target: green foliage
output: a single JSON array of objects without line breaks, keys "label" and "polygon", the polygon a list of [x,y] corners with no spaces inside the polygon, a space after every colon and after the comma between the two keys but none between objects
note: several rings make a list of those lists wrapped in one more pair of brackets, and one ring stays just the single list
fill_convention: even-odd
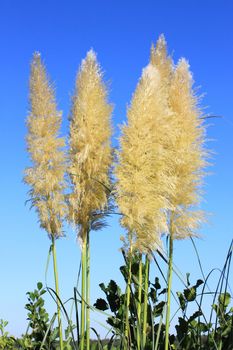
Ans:
[{"label": "green foliage", "polygon": [[[185,287],[182,292],[178,290],[177,294],[179,305],[177,312],[181,312],[178,318],[175,327],[176,333],[169,335],[169,339],[170,349],[177,350],[232,350],[233,346],[233,307],[230,307],[231,297],[230,293],[226,291],[219,293],[217,287],[216,291],[206,293],[213,296],[214,301],[217,295],[217,301],[212,303],[212,309],[216,316],[215,321],[207,319],[207,316],[203,314],[202,304],[205,293],[206,282],[199,278],[194,285],[190,283],[190,275],[188,272],[186,282],[184,282]],[[149,288],[147,310],[147,330],[146,345],[141,350],[152,350],[150,349],[164,350],[164,344],[165,326],[163,322],[163,316],[166,305],[166,301],[167,288],[162,288],[159,278],[157,276],[153,282],[149,282]],[[115,336],[121,339],[121,347],[123,343],[123,333],[125,318],[125,302],[126,294],[122,292],[120,288],[115,281],[111,280],[107,286],[103,283],[99,284],[101,289],[105,295],[105,299],[99,298],[94,305],[97,309],[104,311],[108,310],[112,312],[112,316],[108,316],[107,323],[110,325]],[[139,259],[136,255],[132,262],[132,282],[130,288],[131,292],[130,296],[129,313],[130,343],[127,349],[138,349],[135,335],[137,327],[140,327],[137,321],[136,306],[138,299],[138,275]],[[119,268],[126,282],[127,281],[128,267],[127,258],[125,265]],[[224,269],[219,284],[223,280],[228,278]],[[144,291],[142,291],[142,296],[141,303],[144,304]],[[143,277],[145,270],[145,266],[143,263]],[[196,305],[197,309],[193,311],[193,305]]]},{"label": "green foliage", "polygon": [[[115,281],[111,280],[107,286],[103,283],[99,285],[101,289],[105,294],[106,299],[98,298],[93,306],[102,311],[109,310],[114,314],[107,318],[107,323],[111,326],[115,336],[120,336],[123,343],[123,332],[125,320],[125,309],[126,293],[122,293],[120,288]],[[164,311],[165,301],[158,301],[159,295],[163,295],[166,293],[166,289],[160,291],[161,287],[160,282],[158,277],[156,277],[154,283],[150,283],[147,306],[147,328],[146,349],[152,349],[152,340],[155,333],[155,337],[159,333],[160,335],[158,339],[160,345],[163,346],[164,342],[163,343],[164,325],[159,328],[159,322],[157,322],[158,318],[162,316]],[[136,349],[137,347],[136,331],[137,327],[142,327],[137,320],[137,314],[138,292],[139,286],[138,282],[139,262],[139,256],[135,255],[132,259],[131,271],[132,275],[132,282],[130,288],[129,319],[129,326],[130,334],[129,349]],[[127,281],[128,275],[128,266],[129,262],[126,257],[126,264],[120,267],[120,270],[126,282]],[[142,264],[142,275],[144,280],[145,272],[145,264]],[[141,304],[144,304],[144,290],[142,290]]]},{"label": "green foliage", "polygon": [[9,350],[14,349],[15,343],[15,338],[11,336],[9,336],[9,334],[5,329],[8,324],[8,322],[3,320],[4,319],[0,319],[0,350]]},{"label": "green foliage", "polygon": [[69,324],[68,325],[66,330],[65,328],[65,339],[66,341],[64,343],[64,350],[71,350],[75,348],[72,346],[73,342],[72,335],[71,337],[71,333],[76,327],[76,325],[71,322],[73,321],[69,320]]},{"label": "green foliage", "polygon": [[[31,332],[26,334],[21,345],[29,349],[37,350],[48,349],[52,350],[57,348],[55,346],[58,335],[58,328],[53,328],[47,312],[44,306],[44,300],[42,296],[47,292],[43,287],[42,283],[38,281],[37,288],[32,292],[27,292],[28,302],[25,306],[26,310],[28,310],[27,318],[29,321],[28,327]],[[41,349],[41,345],[44,340],[43,348]]]},{"label": "green foliage", "polygon": [[[201,302],[205,295],[206,282],[200,279],[194,284],[190,284],[190,277],[188,273],[187,281],[183,290],[176,293],[179,303],[179,309],[180,313],[175,326],[176,333],[169,335],[170,350],[232,350],[233,338],[233,308],[231,304],[232,297],[223,285],[213,293],[212,315],[208,321],[203,312]],[[58,327],[53,327],[56,317],[56,313],[51,320],[46,310],[43,297],[47,291],[43,287],[42,283],[38,282],[36,290],[27,293],[28,301],[25,307],[28,312],[27,317],[29,322],[27,332],[19,339],[10,336],[6,329],[8,322],[0,319],[0,350],[59,350]],[[109,310],[112,314],[106,321],[112,327],[113,337],[109,340],[102,341],[96,332],[97,341],[91,341],[90,350],[120,350],[124,346],[125,299],[126,295],[113,279],[107,285],[101,282],[100,287],[105,295],[105,299],[99,298],[94,305],[98,309],[104,311]],[[163,322],[167,288],[163,288],[157,276],[149,285],[147,309],[147,334],[145,347],[139,350],[164,350],[165,326]],[[141,326],[137,321],[138,283],[139,257],[134,257],[132,265],[132,282],[130,288],[129,320],[130,340],[127,350],[138,350],[136,336],[137,327]],[[69,321],[65,334],[64,350],[75,350],[74,343],[70,333],[78,326]],[[127,281],[128,260],[120,269],[123,275]],[[144,303],[144,293],[142,289],[141,305]],[[222,274],[220,281],[227,279],[227,275]],[[144,277],[145,267],[143,263],[142,269]],[[193,305],[197,305],[197,310],[193,311]],[[192,313],[188,310],[192,304]],[[78,349],[78,342],[75,347]]]},{"label": "green foliage", "polygon": [[217,304],[213,304],[212,306],[216,314],[218,321],[217,327],[215,327],[214,334],[214,338],[216,342],[221,344],[223,350],[224,349],[228,350],[232,349],[233,345],[233,307],[229,307],[229,306],[231,299],[231,295],[227,292],[219,294]]}]

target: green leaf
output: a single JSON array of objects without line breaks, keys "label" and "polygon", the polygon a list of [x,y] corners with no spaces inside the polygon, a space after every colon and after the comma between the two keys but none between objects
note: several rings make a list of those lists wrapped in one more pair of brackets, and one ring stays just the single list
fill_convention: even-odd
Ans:
[{"label": "green leaf", "polygon": [[188,288],[184,290],[184,295],[187,301],[190,302],[195,300],[196,298],[196,288],[194,287],[190,287],[192,288]]},{"label": "green leaf", "polygon": [[181,309],[183,310],[181,311],[184,311],[186,306],[186,302],[184,297],[182,293],[180,292],[178,292],[176,293],[179,299]]},{"label": "green leaf", "polygon": [[219,306],[223,308],[224,309],[226,309],[228,306],[231,300],[231,295],[227,292],[225,293],[221,293],[218,298]]},{"label": "green leaf", "polygon": [[120,269],[121,273],[123,276],[126,282],[127,282],[128,275],[128,271],[126,266],[121,266]]},{"label": "green leaf", "polygon": [[109,307],[107,303],[104,299],[100,298],[99,297],[96,301],[95,305],[94,303],[94,307],[95,307],[100,310],[104,311],[108,309],[109,309]]},{"label": "green leaf", "polygon": [[100,283],[99,286],[103,292],[104,290],[105,294],[107,290],[104,283]]},{"label": "green leaf", "polygon": [[120,301],[120,297],[116,294],[114,294],[110,293],[107,297],[108,302],[111,310],[113,312],[117,312],[115,311],[119,310],[121,304]]},{"label": "green leaf", "polygon": [[189,277],[190,279],[190,273],[186,273],[186,275],[187,285],[190,286],[190,282]]},{"label": "green leaf", "polygon": [[226,336],[230,335],[230,334],[232,330],[232,326],[230,321],[226,326],[226,328],[225,326],[221,333],[222,337],[226,337]]},{"label": "green leaf", "polygon": [[204,283],[204,281],[200,279],[198,279],[195,286],[193,286],[197,288]]},{"label": "green leaf", "polygon": [[212,304],[213,311],[214,310],[217,314],[218,310],[218,305],[216,304]]},{"label": "green leaf", "polygon": [[167,290],[169,289],[165,288],[157,295],[161,295],[167,293]]},{"label": "green leaf", "polygon": [[155,279],[154,288],[157,289],[161,289],[161,286],[159,282],[159,278],[157,276]]},{"label": "green leaf", "polygon": [[108,283],[108,288],[109,292],[114,293],[116,293],[118,288],[118,287],[115,281],[114,280],[110,280],[109,285]]},{"label": "green leaf", "polygon": [[190,323],[198,317],[202,316],[203,315],[201,311],[200,310],[195,312],[194,312],[192,316],[189,317],[188,322]]},{"label": "green leaf", "polygon": [[154,304],[157,300],[157,294],[156,289],[152,288],[150,288],[149,296],[151,299]]},{"label": "green leaf", "polygon": [[41,290],[43,288],[43,284],[40,282],[38,282],[37,285],[38,290]]},{"label": "green leaf", "polygon": [[179,324],[175,326],[175,327],[177,331],[177,335],[179,340],[183,339],[184,335],[187,333],[188,329],[188,322],[183,319],[183,318],[180,317],[178,318]]},{"label": "green leaf", "polygon": [[158,303],[154,308],[153,312],[155,317],[156,317],[160,316],[163,312],[165,303],[163,300],[162,302]]},{"label": "green leaf", "polygon": [[132,274],[137,276],[138,275],[139,267],[139,263],[138,262],[134,262],[133,264],[132,262],[131,268],[131,272]]},{"label": "green leaf", "polygon": [[211,329],[212,325],[211,323],[206,323],[208,324],[201,322],[199,322],[198,325],[198,329],[202,332],[204,333]]}]

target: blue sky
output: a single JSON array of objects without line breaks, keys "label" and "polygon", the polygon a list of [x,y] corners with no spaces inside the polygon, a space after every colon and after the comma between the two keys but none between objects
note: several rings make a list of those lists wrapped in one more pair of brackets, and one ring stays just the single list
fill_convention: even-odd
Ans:
[{"label": "blue sky", "polygon": [[[210,140],[209,147],[214,151],[210,176],[206,177],[206,182],[203,208],[212,213],[209,223],[202,228],[202,238],[196,241],[205,272],[214,267],[221,267],[228,247],[233,236],[232,219],[233,208],[232,204],[233,192],[232,172],[233,168],[233,109],[232,100],[233,54],[232,38],[233,34],[232,18],[233,4],[231,0],[193,1],[150,1],[96,0],[80,1],[24,0],[20,1],[2,0],[0,4],[0,45],[1,49],[0,62],[0,107],[1,129],[0,147],[2,168],[1,175],[1,183],[0,276],[1,284],[0,317],[9,320],[9,330],[12,334],[19,335],[26,330],[25,293],[35,287],[37,281],[44,281],[45,266],[50,243],[45,232],[40,230],[35,213],[24,204],[28,198],[27,193],[28,189],[22,182],[24,168],[29,165],[25,141],[26,130],[25,123],[28,110],[28,91],[29,65],[34,51],[40,51],[49,73],[55,84],[58,106],[63,112],[62,134],[67,136],[70,102],[77,70],[82,59],[91,47],[97,52],[99,61],[105,73],[105,79],[110,82],[110,100],[114,105],[113,122],[115,132],[113,142],[116,146],[119,133],[118,125],[126,119],[126,106],[129,102],[142,69],[148,62],[151,43],[156,41],[160,33],[164,33],[168,43],[169,50],[176,62],[181,57],[185,57],[189,60],[196,84],[205,95],[202,104],[208,113],[222,116],[222,118],[210,120],[207,135]],[[111,278],[122,282],[118,269],[123,260],[119,251],[121,244],[119,238],[123,231],[118,224],[116,217],[109,220],[110,228],[92,234],[92,277],[92,301],[101,295],[98,284]],[[73,230],[66,228],[67,237],[58,242],[58,261],[60,276],[61,292],[63,300],[71,296],[79,265],[80,251]],[[194,283],[200,276],[194,252],[190,241],[175,242],[175,262],[183,273],[191,272],[191,279]],[[47,303],[51,314],[55,309],[55,305],[48,298]],[[48,275],[49,285],[53,286],[51,270]],[[174,290],[180,287],[174,279]]]}]

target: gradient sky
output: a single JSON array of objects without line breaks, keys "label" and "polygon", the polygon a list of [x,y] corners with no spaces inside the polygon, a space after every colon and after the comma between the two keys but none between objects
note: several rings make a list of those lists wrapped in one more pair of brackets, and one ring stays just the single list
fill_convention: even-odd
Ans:
[{"label": "gradient sky", "polygon": [[[17,336],[26,331],[25,293],[35,287],[37,281],[44,281],[46,261],[50,243],[45,232],[40,230],[34,210],[29,211],[29,205],[25,206],[28,188],[22,181],[24,168],[29,165],[25,141],[26,130],[25,122],[28,111],[28,91],[29,65],[34,51],[40,51],[49,73],[55,84],[58,106],[63,112],[62,134],[67,136],[70,102],[77,70],[82,59],[90,48],[94,49],[111,87],[110,100],[115,106],[113,115],[114,133],[113,142],[116,146],[119,130],[118,125],[126,120],[126,105],[129,103],[142,69],[148,62],[151,43],[156,41],[160,33],[164,33],[168,43],[169,52],[173,55],[175,62],[182,56],[189,60],[196,85],[204,96],[202,104],[206,109],[206,113],[223,117],[210,120],[207,134],[209,147],[213,150],[211,173],[206,179],[203,208],[210,212],[209,224],[204,226],[201,232],[202,236],[196,243],[202,262],[205,273],[209,272],[211,268],[222,267],[227,250],[233,235],[232,219],[233,213],[233,105],[232,101],[233,69],[233,27],[232,22],[233,2],[224,0],[187,1],[111,0],[62,1],[58,0],[25,0],[19,1],[1,0],[0,5],[0,98],[1,138],[0,136],[1,178],[0,214],[1,218],[0,241],[0,317],[9,321],[8,331]],[[110,227],[100,232],[94,232],[91,236],[91,278],[92,284],[91,297],[93,302],[102,295],[97,285],[101,282],[107,282],[112,278],[123,284],[118,268],[122,263],[119,236],[124,233],[118,224],[118,218],[113,218],[109,220]],[[80,258],[80,250],[72,229],[66,228],[67,237],[57,243],[61,294],[63,301],[70,297],[76,281]],[[195,282],[200,275],[195,254],[190,241],[175,242],[175,261],[182,273],[191,272],[191,281]],[[47,306],[51,313],[55,311],[55,304],[47,297]],[[48,285],[53,286],[52,272],[48,272]],[[180,287],[174,278],[174,290]],[[218,275],[217,271],[212,282],[214,286]],[[99,325],[93,322],[93,326],[99,330]],[[99,319],[97,315],[93,315],[91,319]]]}]

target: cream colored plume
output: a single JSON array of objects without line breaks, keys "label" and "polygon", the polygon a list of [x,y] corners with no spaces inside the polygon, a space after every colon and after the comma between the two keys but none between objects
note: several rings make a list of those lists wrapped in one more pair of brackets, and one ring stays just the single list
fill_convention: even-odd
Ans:
[{"label": "cream colored plume", "polygon": [[24,180],[31,188],[30,193],[32,204],[37,210],[41,227],[45,229],[50,236],[58,237],[62,235],[62,220],[65,214],[65,209],[63,192],[64,188],[65,157],[62,149],[65,143],[63,138],[59,137],[59,131],[61,124],[61,113],[57,111],[53,88],[49,81],[39,53],[35,53],[31,64],[30,87],[30,112],[27,121],[28,132],[27,139],[27,148],[32,162],[32,166],[26,169]]},{"label": "cream colored plume", "polygon": [[111,134],[111,124],[110,119],[112,111],[112,107],[107,100],[107,89],[103,81],[103,76],[99,65],[97,61],[95,53],[91,49],[83,61],[77,76],[75,92],[73,98],[73,102],[71,114],[70,133],[70,162],[69,173],[72,184],[72,192],[70,196],[70,207],[69,220],[80,226],[79,238],[82,240],[83,237],[90,228],[94,212],[103,210],[106,207],[108,199],[110,182],[109,177],[109,172],[112,160],[110,140]]},{"label": "cream colored plume", "polygon": [[202,212],[196,209],[199,204],[202,181],[204,174],[204,169],[206,165],[206,160],[207,153],[204,147],[205,129],[203,125],[202,113],[198,105],[198,98],[194,94],[192,89],[193,81],[192,76],[189,70],[189,65],[185,59],[181,59],[178,63],[172,78],[170,89],[170,104],[173,114],[173,118],[175,122],[176,138],[174,144],[174,160],[171,172],[176,182],[174,194],[170,200],[173,208],[172,221],[173,230],[175,239],[180,239],[195,235],[198,228],[204,217]]},{"label": "cream colored plume", "polygon": [[173,63],[172,58],[168,56],[167,49],[167,44],[165,38],[163,34],[162,33],[159,37],[155,46],[152,44],[150,55],[150,60],[151,64],[157,68],[160,74],[160,75],[162,82],[163,93],[168,97],[168,91],[171,78],[171,77],[173,73]]},{"label": "cream colored plume", "polygon": [[206,165],[206,160],[207,153],[204,149],[204,145],[205,129],[202,124],[202,113],[198,106],[199,99],[195,96],[192,90],[193,83],[188,63],[182,58],[175,68],[171,58],[167,57],[166,38],[161,34],[155,48],[152,44],[151,53],[151,63],[159,70],[161,78],[163,81],[163,93],[167,99],[167,103],[171,112],[167,121],[167,126],[170,130],[168,141],[166,148],[170,150],[170,154],[173,154],[169,174],[174,190],[169,200],[172,211],[167,212],[168,221],[173,217],[173,224],[174,238],[184,238],[192,235],[196,235],[196,231],[204,217],[203,212],[197,209],[199,202],[201,185],[204,172],[203,170]]},{"label": "cream colored plume", "polygon": [[165,36],[161,35],[155,47],[152,45],[150,64],[144,69],[130,106],[128,110],[128,124],[122,127],[122,134],[120,141],[119,163],[116,167],[117,189],[117,202],[123,217],[121,222],[128,232],[127,245],[146,253],[149,249],[153,249],[160,244],[160,238],[162,234],[169,234],[171,227],[175,238],[183,238],[195,235],[203,216],[202,212],[195,209],[199,202],[200,187],[206,163],[205,159],[204,140],[205,131],[200,118],[201,112],[198,107],[198,100],[194,95],[192,89],[192,78],[186,61],[181,60],[175,68],[172,59],[167,55]]},{"label": "cream colored plume", "polygon": [[128,230],[128,238],[127,243],[131,248],[140,250],[142,252],[147,252],[154,249],[160,245],[160,237],[162,233],[167,232],[167,224],[166,211],[169,207],[169,203],[167,199],[172,191],[172,185],[168,176],[171,158],[168,151],[165,147],[168,136],[167,119],[170,115],[170,111],[163,90],[162,82],[159,70],[154,65],[150,64],[143,71],[142,75],[135,92],[128,110],[128,124],[122,127],[122,135],[120,139],[120,151],[118,155],[119,161],[115,171],[117,182],[117,202],[123,217],[120,223]]}]

